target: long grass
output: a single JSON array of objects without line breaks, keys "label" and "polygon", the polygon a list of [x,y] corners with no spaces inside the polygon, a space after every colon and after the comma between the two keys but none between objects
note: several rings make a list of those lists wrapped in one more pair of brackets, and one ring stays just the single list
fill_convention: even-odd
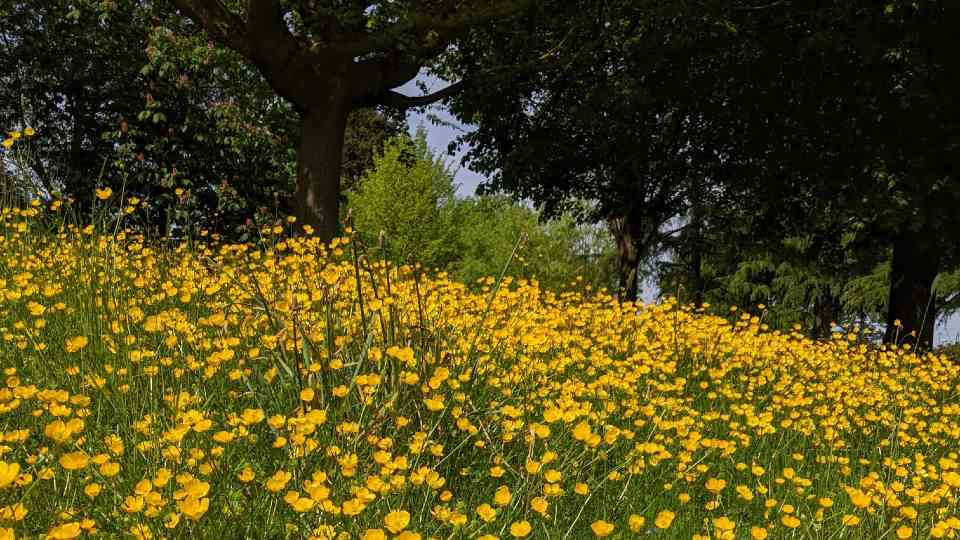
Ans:
[{"label": "long grass", "polygon": [[0,538],[138,537],[143,538],[647,538],[858,538],[957,537],[960,368],[943,356],[869,347],[842,333],[822,342],[764,327],[762,314],[733,310],[728,318],[708,316],[670,301],[657,305],[619,304],[606,292],[543,292],[535,282],[487,279],[477,288],[373,259],[358,246],[350,232],[326,246],[311,236],[289,236],[295,223],[266,229],[259,244],[195,244],[174,248],[123,230],[123,207],[137,207],[104,190],[88,226],[64,218],[61,204],[2,210],[0,217],[0,436]]}]

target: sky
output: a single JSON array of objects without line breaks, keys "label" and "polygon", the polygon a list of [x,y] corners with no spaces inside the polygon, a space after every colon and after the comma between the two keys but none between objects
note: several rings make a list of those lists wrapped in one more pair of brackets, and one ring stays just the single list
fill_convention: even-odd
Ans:
[{"label": "sky", "polygon": [[[454,156],[448,156],[447,151],[448,144],[459,136],[463,130],[469,130],[470,126],[461,124],[439,104],[435,104],[423,111],[415,110],[408,114],[408,128],[411,135],[415,133],[419,125],[423,125],[427,132],[427,139],[428,145],[436,155],[444,156],[456,171],[455,182],[458,186],[457,194],[464,197],[473,195],[483,177],[461,165],[462,152]],[[441,89],[447,84],[434,78],[424,77],[423,81],[428,85],[427,92],[433,92]],[[406,95],[419,95],[423,93],[415,86],[415,82],[410,82],[396,90]],[[436,116],[444,122],[438,124],[433,124],[429,116]],[[445,124],[456,124],[451,126]]]},{"label": "sky", "polygon": [[[466,148],[462,149],[460,153],[454,156],[447,156],[447,145],[465,130],[469,130],[471,126],[459,124],[441,105],[436,104],[423,111],[413,111],[408,116],[408,129],[412,136],[421,124],[426,130],[428,144],[435,154],[445,156],[456,170],[455,181],[458,186],[458,196],[472,196],[483,177],[461,165],[461,159]],[[935,329],[935,345],[960,341],[960,312],[939,323]],[[658,291],[652,283],[644,283],[641,292],[641,299],[646,302],[651,302],[657,297]],[[433,92],[442,88],[447,83],[428,77],[423,77],[428,92]],[[402,93],[409,95],[418,95],[422,93],[416,86],[414,81],[397,89]],[[429,120],[432,115],[444,121],[436,125]]]}]

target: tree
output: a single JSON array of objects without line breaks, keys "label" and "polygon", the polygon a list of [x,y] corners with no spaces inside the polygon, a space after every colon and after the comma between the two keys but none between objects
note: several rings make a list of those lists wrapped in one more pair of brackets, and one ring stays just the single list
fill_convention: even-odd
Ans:
[{"label": "tree", "polygon": [[[930,341],[936,311],[931,288],[935,276],[953,254],[960,225],[948,207],[956,204],[957,115],[956,106],[957,62],[951,59],[960,38],[955,31],[958,7],[946,2],[908,2],[754,3],[701,1],[681,3],[544,3],[535,36],[520,36],[504,27],[459,49],[451,70],[469,77],[472,70],[503,69],[498,85],[469,89],[454,100],[454,110],[464,119],[476,120],[481,128],[466,138],[474,147],[471,166],[488,171],[504,171],[489,184],[547,205],[574,197],[597,198],[605,217],[631,222],[629,210],[637,207],[638,217],[655,224],[677,219],[693,262],[703,237],[687,227],[700,228],[704,197],[757,213],[747,234],[781,239],[805,236],[805,223],[820,216],[800,211],[834,204],[842,230],[859,228],[864,236],[886,239],[892,254],[887,340],[913,332],[923,341]],[[660,228],[650,227],[654,245],[664,242]],[[689,278],[697,282],[697,263],[691,262]]]},{"label": "tree", "polygon": [[[933,284],[938,273],[952,264],[960,223],[948,208],[959,202],[960,185],[956,176],[958,130],[956,101],[949,97],[957,91],[958,63],[951,57],[960,40],[953,31],[960,13],[955,6],[942,2],[838,3],[794,5],[756,11],[730,9],[728,18],[740,37],[733,39],[743,75],[724,68],[726,85],[714,86],[710,91],[724,98],[726,107],[712,111],[710,117],[736,142],[733,153],[755,181],[746,191],[758,214],[768,215],[756,223],[778,221],[789,226],[780,237],[802,236],[822,221],[839,224],[843,235],[855,230],[869,245],[879,240],[886,245],[872,247],[877,254],[890,250],[889,296],[886,304],[887,342],[906,338],[930,345],[937,312]],[[755,73],[769,74],[759,80]]]},{"label": "tree", "polygon": [[[195,226],[229,234],[264,207],[281,214],[287,194],[292,193],[297,155],[289,149],[298,131],[297,113],[274,93],[255,69],[238,61],[234,52],[210,46],[204,33],[178,15],[170,4],[129,0],[110,2],[31,2],[0,0],[5,22],[0,53],[0,123],[8,129],[30,125],[39,131],[31,175],[39,184],[29,195],[59,193],[72,197],[81,208],[92,199],[95,185],[107,185],[137,196],[146,203],[146,211],[135,215],[139,225],[164,230],[168,224]],[[374,109],[358,110],[348,118],[343,168],[347,185],[356,181],[387,137],[404,129],[402,120]]]},{"label": "tree", "polygon": [[249,0],[243,9],[233,10],[219,0],[172,0],[179,10],[220,44],[229,48],[258,69],[270,87],[296,109],[300,121],[299,145],[297,151],[297,182],[292,204],[302,224],[312,226],[322,238],[332,238],[337,229],[342,149],[347,118],[352,109],[378,105],[399,108],[422,106],[450,97],[464,85],[464,80],[425,96],[408,97],[393,90],[414,79],[424,65],[443,54],[460,36],[520,11],[528,2],[518,0],[457,2],[450,0],[423,2],[404,1],[324,2],[302,1],[283,3],[278,0]]},{"label": "tree", "polygon": [[[655,252],[664,235],[664,227],[682,211],[687,168],[683,155],[684,141],[677,138],[683,118],[646,105],[658,75],[671,80],[670,61],[661,54],[656,42],[664,38],[666,27],[640,32],[658,11],[674,12],[674,3],[664,3],[659,9],[635,2],[538,2],[537,11],[513,28],[497,27],[466,42],[446,64],[450,73],[496,72],[488,84],[468,88],[453,99],[452,110],[463,120],[477,121],[478,129],[462,137],[472,147],[466,159],[469,167],[491,176],[483,187],[488,192],[504,191],[534,201],[546,217],[557,216],[581,199],[593,202],[588,212],[580,212],[581,221],[607,223],[618,245],[621,298],[635,299],[639,280],[640,263]],[[522,31],[524,24],[533,31]]]},{"label": "tree", "polygon": [[38,130],[38,142],[33,148],[35,159],[32,175],[37,179],[39,190],[48,192],[63,191],[66,185],[93,185],[101,174],[104,156],[110,154],[111,144],[101,139],[102,133],[118,125],[114,112],[120,110],[135,111],[143,98],[129,84],[143,63],[130,54],[131,44],[140,41],[143,26],[138,24],[141,12],[125,11],[109,19],[101,19],[93,10],[72,10],[70,2],[58,0],[37,3],[17,0],[1,0],[0,7],[4,22],[0,38],[0,121],[5,129],[30,126]]},{"label": "tree", "polygon": [[427,267],[444,268],[451,264],[460,250],[457,236],[455,188],[452,173],[447,164],[432,154],[426,143],[426,133],[421,128],[414,139],[405,134],[388,141],[381,155],[375,157],[373,167],[365,173],[348,197],[349,208],[352,212],[353,225],[371,241],[379,241],[378,236],[383,235],[386,257],[401,263],[418,262]]},{"label": "tree", "polygon": [[546,222],[532,209],[503,196],[478,196],[461,201],[458,210],[458,225],[461,249],[459,258],[454,266],[457,277],[467,283],[473,283],[482,278],[497,277],[502,272],[511,277],[537,280],[541,287],[547,290],[559,291],[574,284],[577,288],[610,289],[614,284],[616,258],[610,237],[603,228],[579,225],[572,215],[565,214]]}]

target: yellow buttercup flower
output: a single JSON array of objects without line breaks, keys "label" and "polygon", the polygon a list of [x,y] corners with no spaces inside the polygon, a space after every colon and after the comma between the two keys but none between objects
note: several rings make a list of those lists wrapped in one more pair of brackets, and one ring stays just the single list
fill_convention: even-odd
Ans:
[{"label": "yellow buttercup flower", "polygon": [[87,346],[88,342],[88,338],[84,336],[78,336],[71,338],[67,339],[65,345],[65,350],[69,353],[73,353],[79,351],[83,349]]},{"label": "yellow buttercup flower", "polygon": [[498,506],[504,506],[510,503],[512,499],[512,495],[508,486],[501,486],[497,488],[494,497],[494,503]]},{"label": "yellow buttercup flower", "polygon": [[266,481],[265,486],[270,492],[278,492],[284,488],[292,477],[292,474],[286,471],[279,470]]},{"label": "yellow buttercup flower", "polygon": [[594,536],[600,538],[608,536],[614,531],[615,525],[604,520],[597,520],[591,524],[591,529],[594,534]]},{"label": "yellow buttercup flower", "polygon": [[7,487],[17,478],[20,470],[20,465],[17,463],[12,463],[0,462],[0,489]]},{"label": "yellow buttercup flower", "polygon": [[659,512],[654,522],[657,527],[661,529],[665,529],[669,528],[675,518],[675,514],[671,511],[667,510],[662,510],[664,511]]},{"label": "yellow buttercup flower", "polygon": [[483,521],[488,523],[493,521],[496,517],[497,513],[495,509],[487,503],[482,503],[484,504],[479,505],[476,510],[477,514]]},{"label": "yellow buttercup flower", "polygon": [[112,195],[112,190],[109,186],[104,188],[96,188],[95,193],[96,197],[101,200],[105,200],[109,199]]},{"label": "yellow buttercup flower", "polygon": [[711,478],[706,481],[705,485],[706,489],[712,493],[717,494],[723,491],[723,490],[727,484],[725,480],[718,478]]},{"label": "yellow buttercup flower", "polygon": [[784,515],[781,519],[781,523],[786,527],[790,529],[794,529],[800,526],[801,522],[798,518],[792,515]]},{"label": "yellow buttercup flower", "polygon": [[62,455],[58,461],[62,467],[67,470],[75,470],[85,468],[89,462],[89,458],[84,452],[73,452]]},{"label": "yellow buttercup flower", "polygon": [[846,526],[851,527],[857,526],[860,522],[860,518],[858,516],[849,514],[845,514],[841,520],[842,524]]},{"label": "yellow buttercup flower", "polygon": [[529,535],[532,529],[531,524],[525,520],[513,522],[510,527],[510,534],[515,538],[523,538]]},{"label": "yellow buttercup flower", "polygon": [[189,496],[177,502],[177,508],[186,516],[193,521],[197,521],[206,513],[209,508],[209,499],[205,497],[200,498],[192,496]]},{"label": "yellow buttercup flower", "polygon": [[82,531],[81,526],[79,522],[70,522],[56,526],[49,530],[46,537],[53,540],[67,540],[79,537]]},{"label": "yellow buttercup flower", "polygon": [[733,531],[737,524],[725,516],[720,516],[722,517],[712,519],[713,526],[720,531]]},{"label": "yellow buttercup flower", "polygon": [[405,529],[409,525],[410,519],[410,513],[404,510],[396,510],[387,514],[384,518],[384,525],[391,533],[396,534]]}]

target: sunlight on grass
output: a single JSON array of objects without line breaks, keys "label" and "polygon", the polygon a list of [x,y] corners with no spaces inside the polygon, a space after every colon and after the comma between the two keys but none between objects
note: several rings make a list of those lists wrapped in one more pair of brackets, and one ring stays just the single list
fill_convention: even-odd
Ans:
[{"label": "sunlight on grass", "polygon": [[260,244],[190,243],[171,248],[122,230],[123,211],[109,208],[121,195],[101,191],[93,226],[71,225],[61,204],[3,210],[0,219],[0,343],[0,538],[92,536],[154,538],[635,538],[955,538],[960,527],[957,516],[960,367],[943,356],[873,348],[840,334],[825,343],[766,329],[759,316],[732,310],[730,319],[704,315],[669,301],[659,305],[620,305],[607,293],[550,293],[530,282],[488,279],[474,287],[370,259],[349,234],[327,246],[310,237],[286,237],[293,224],[264,230]]}]

